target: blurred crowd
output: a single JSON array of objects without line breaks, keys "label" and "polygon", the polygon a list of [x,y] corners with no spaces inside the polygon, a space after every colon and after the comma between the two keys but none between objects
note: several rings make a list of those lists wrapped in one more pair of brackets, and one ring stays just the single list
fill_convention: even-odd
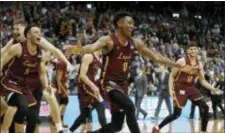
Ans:
[{"label": "blurred crowd", "polygon": [[[175,3],[166,4],[162,2],[130,2],[126,7],[120,6],[129,3],[103,2],[49,2],[1,2],[0,9],[1,20],[0,21],[0,41],[1,47],[4,46],[11,36],[12,32],[13,21],[16,19],[21,18],[25,19],[27,23],[31,24],[34,23],[40,25],[44,36],[57,47],[62,49],[65,44],[72,44],[76,43],[77,39],[81,39],[84,44],[95,41],[100,36],[113,32],[114,28],[111,23],[114,14],[120,10],[126,10],[131,12],[135,17],[135,28],[132,36],[143,39],[147,46],[154,50],[160,51],[161,54],[173,60],[176,60],[180,57],[184,56],[186,52],[185,48],[189,41],[195,41],[199,47],[199,58],[203,63],[206,74],[210,75],[210,81],[224,82],[224,69],[225,65],[224,61],[225,53],[224,20],[222,12],[224,12],[223,3],[217,2],[200,2],[202,3],[186,2]],[[137,75],[137,68],[142,68],[148,78],[148,95],[157,95],[160,90],[160,74],[166,71],[170,71],[170,69],[161,66],[139,55],[137,51],[130,67],[130,78],[132,83]],[[72,93],[74,89],[77,67],[74,67],[74,71],[70,73],[70,89]],[[74,66],[77,65],[76,54],[69,59]],[[55,67],[49,62],[49,70]],[[205,12],[204,9],[209,9],[209,12]],[[225,88],[223,83],[221,89]]]}]

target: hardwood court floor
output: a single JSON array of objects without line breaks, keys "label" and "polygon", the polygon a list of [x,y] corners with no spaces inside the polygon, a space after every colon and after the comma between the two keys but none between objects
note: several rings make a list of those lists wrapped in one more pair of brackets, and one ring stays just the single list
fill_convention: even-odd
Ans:
[{"label": "hardwood court floor", "polygon": [[[177,120],[166,126],[161,130],[161,133],[199,133],[200,131],[200,125],[201,121],[197,120],[198,119],[190,120],[189,119],[182,117],[184,118],[178,118]],[[219,119],[221,120],[210,120],[208,125],[207,132],[212,133],[224,133],[224,119]],[[141,130],[141,133],[151,133],[151,130],[154,124],[162,121],[162,119],[157,120],[149,119],[148,120],[142,121],[143,120],[138,120],[139,126]],[[56,133],[55,128],[52,127],[51,124],[47,123],[42,123],[39,130],[39,133]],[[130,133],[130,132],[126,124],[124,124],[123,130],[118,133]],[[97,122],[93,123],[93,130],[94,130],[100,127],[100,126]],[[80,133],[81,128],[80,128],[73,133]]]}]

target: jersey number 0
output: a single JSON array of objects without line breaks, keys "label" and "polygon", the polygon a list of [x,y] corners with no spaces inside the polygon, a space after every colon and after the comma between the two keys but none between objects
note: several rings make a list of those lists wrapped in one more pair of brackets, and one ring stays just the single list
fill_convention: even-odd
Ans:
[{"label": "jersey number 0", "polygon": [[123,65],[123,70],[124,72],[127,71],[128,66],[128,62],[124,62]]}]

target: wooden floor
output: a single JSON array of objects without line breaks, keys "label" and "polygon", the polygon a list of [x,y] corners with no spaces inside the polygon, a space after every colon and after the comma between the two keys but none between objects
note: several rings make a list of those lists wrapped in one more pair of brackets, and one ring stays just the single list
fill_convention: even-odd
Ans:
[{"label": "wooden floor", "polygon": [[[201,121],[196,119],[192,120],[190,120],[186,118],[178,118],[177,120],[168,125],[161,129],[161,133],[199,133],[200,131],[200,127]],[[208,125],[207,132],[210,133],[224,133],[224,120],[210,120]],[[157,120],[149,119],[144,121],[140,120],[138,121],[141,132],[142,133],[151,133],[151,130],[154,124],[158,123],[162,121],[162,119]],[[55,128],[53,128],[50,124],[44,123],[40,126],[39,133],[56,133]],[[123,130],[118,133],[128,133],[130,132],[126,124],[124,124]],[[97,123],[93,123],[93,130],[97,129],[101,126]],[[80,128],[73,133],[80,133],[81,128]]]},{"label": "wooden floor", "polygon": [[[198,109],[196,109],[195,114],[195,119],[192,120],[188,119],[190,111],[191,105],[191,104],[188,100],[187,104],[183,110],[181,116],[176,120],[170,124],[161,129],[161,133],[199,133],[200,129],[201,121],[199,121],[199,113]],[[156,123],[160,123],[168,114],[168,112],[165,103],[163,103],[159,116],[160,117],[158,120],[152,119],[152,115],[154,117],[155,109],[157,105],[158,98],[156,97],[148,97],[143,100],[142,104],[142,108],[147,111],[148,115],[146,120],[144,121],[142,120],[144,116],[140,115],[139,114],[139,118],[138,122],[141,132],[142,133],[151,133],[152,129],[152,128]],[[68,124],[70,126],[72,125],[73,121],[77,118],[80,113],[78,100],[76,96],[70,96],[70,101],[69,103],[65,114],[64,119]],[[219,119],[221,120],[211,120],[209,121],[207,129],[208,133],[224,133],[224,119]],[[52,133],[56,133],[55,129],[51,127],[52,131],[50,129],[51,126],[45,122],[43,122],[39,131],[39,133]],[[93,119],[93,124],[92,129],[95,130],[99,128],[100,126],[98,122],[97,114],[95,110],[94,109],[92,113]],[[41,110],[42,114],[46,112],[45,116],[46,115],[48,116],[49,111],[47,107],[48,106],[42,106]],[[130,133],[126,123],[125,122],[123,130],[119,132],[121,133]],[[111,115],[109,110],[105,110],[106,114],[107,121],[108,123],[111,119]],[[76,133],[80,133],[81,131],[81,127],[75,131]],[[133,96],[131,99],[134,100]],[[209,110],[212,111],[212,109]]]}]

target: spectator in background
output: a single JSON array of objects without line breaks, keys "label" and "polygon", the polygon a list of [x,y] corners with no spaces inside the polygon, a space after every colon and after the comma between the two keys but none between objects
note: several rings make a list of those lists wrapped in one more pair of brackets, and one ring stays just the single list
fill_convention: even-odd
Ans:
[{"label": "spectator in background", "polygon": [[167,68],[168,67],[166,67],[162,65],[160,65],[160,67],[157,73],[157,74],[159,78],[159,94],[158,94],[159,96],[158,103],[156,108],[154,117],[157,118],[158,118],[159,112],[160,114],[161,107],[163,100],[165,100],[167,108],[169,112],[170,115],[172,112],[172,108],[170,100],[170,96],[168,86],[169,76],[170,74]]},{"label": "spectator in background", "polygon": [[[211,97],[212,104],[213,114],[213,118],[216,119],[218,118],[218,114],[217,107],[219,107],[224,117],[225,115],[225,110],[223,106],[222,107],[222,102],[223,96],[221,95],[216,95],[215,93],[211,92],[210,94],[209,92],[210,99]],[[224,80],[223,73],[220,78],[220,75],[216,76],[214,76],[214,78],[211,82],[212,86],[213,86],[222,90],[224,90]]]},{"label": "spectator in background", "polygon": [[147,93],[147,88],[148,82],[147,77],[145,72],[145,68],[140,66],[136,69],[137,73],[137,76],[135,77],[134,86],[135,91],[136,89],[135,100],[135,105],[137,109],[136,114],[136,119],[138,119],[139,113],[140,111],[143,114],[144,118],[145,119],[147,115],[147,112],[141,108],[141,103],[144,97]]},{"label": "spectator in background", "polygon": [[131,69],[130,74],[131,82],[135,82],[134,81],[137,75],[137,67],[138,69],[141,65],[141,63],[139,55],[137,55],[133,58],[135,59],[131,62]]}]

